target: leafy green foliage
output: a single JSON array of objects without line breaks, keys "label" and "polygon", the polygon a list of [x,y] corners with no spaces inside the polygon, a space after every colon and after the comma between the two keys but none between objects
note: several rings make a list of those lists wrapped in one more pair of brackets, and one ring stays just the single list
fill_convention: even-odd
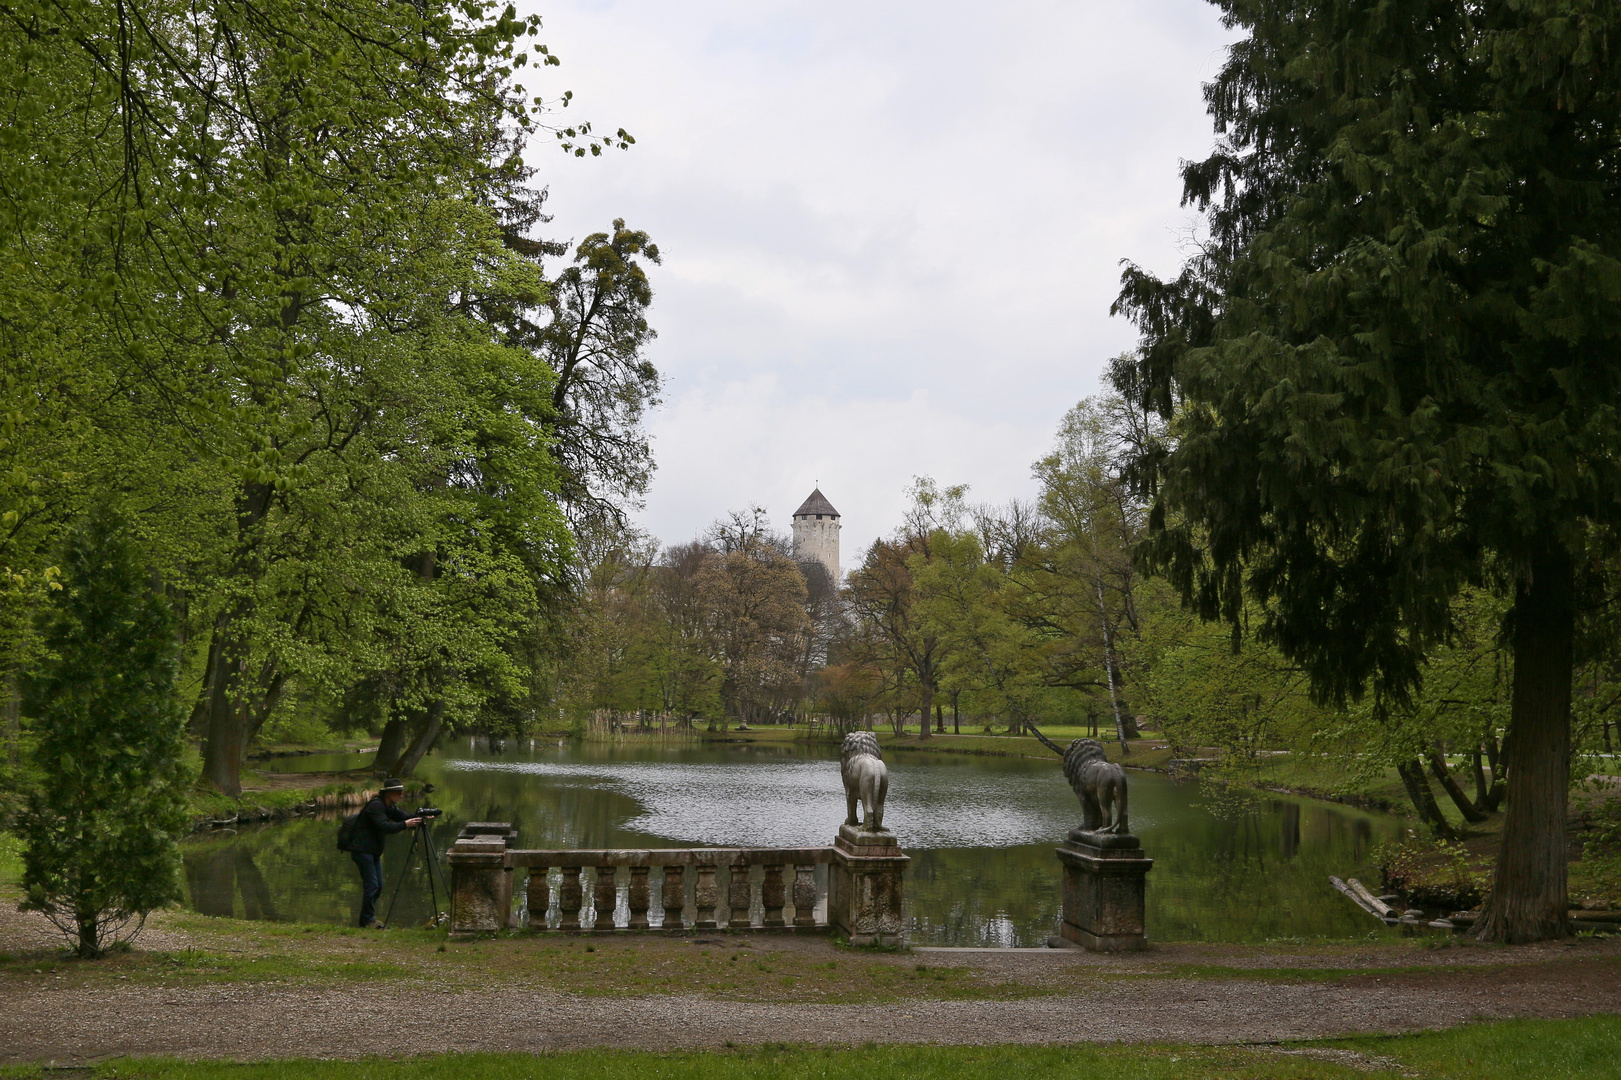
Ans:
[{"label": "leafy green foliage", "polygon": [[1508,941],[1562,934],[1570,689],[1577,609],[1612,592],[1600,551],[1621,514],[1619,465],[1621,305],[1621,69],[1611,51],[1619,18],[1612,6],[1579,0],[1391,5],[1347,0],[1221,0],[1228,22],[1245,32],[1206,95],[1222,141],[1210,158],[1184,167],[1185,199],[1206,213],[1209,239],[1173,282],[1130,268],[1117,306],[1142,328],[1142,353],[1115,366],[1116,386],[1172,426],[1134,454],[1134,479],[1156,498],[1143,555],[1201,616],[1251,628],[1309,674],[1318,701],[1344,704],[1372,689],[1379,707],[1406,707],[1420,683],[1426,660],[1457,633],[1459,593],[1469,584],[1510,593],[1515,682],[1509,752],[1512,792],[1498,877],[1481,932]]},{"label": "leafy green foliage", "polygon": [[178,838],[185,824],[186,793],[191,777],[183,766],[183,712],[177,692],[178,652],[173,613],[140,565],[124,524],[106,512],[98,512],[72,534],[63,562],[63,589],[48,612],[43,640],[49,656],[27,694],[35,777],[18,825],[27,845],[24,857],[24,908],[42,912],[71,938],[81,956],[98,956],[132,924],[137,929],[147,913],[180,898]]},{"label": "leafy green foliage", "polygon": [[[179,604],[194,732],[203,740],[205,776],[224,792],[239,791],[242,754],[288,693],[333,704],[332,726],[399,725],[405,763],[449,724],[507,723],[543,697],[575,545],[562,506],[565,484],[596,484],[596,458],[581,465],[575,388],[533,328],[552,320],[554,300],[541,260],[564,251],[527,233],[546,220],[521,152],[549,106],[519,83],[530,63],[549,71],[558,58],[532,39],[540,21],[485,3],[100,3],[57,5],[26,0],[0,24],[0,623],[0,697],[38,649],[26,608],[49,581],[50,555],[68,521],[97,498],[124,507]],[[638,354],[651,290],[632,256],[658,257],[641,233],[585,242],[624,259],[610,267],[594,255],[568,281],[631,297],[592,324],[593,349],[613,351],[631,382],[656,388],[656,374]],[[627,460],[647,462],[639,407],[616,413],[611,435]],[[561,137],[568,151],[630,145],[628,134],[600,140],[581,122]],[[592,382],[606,401],[620,390]]]}]

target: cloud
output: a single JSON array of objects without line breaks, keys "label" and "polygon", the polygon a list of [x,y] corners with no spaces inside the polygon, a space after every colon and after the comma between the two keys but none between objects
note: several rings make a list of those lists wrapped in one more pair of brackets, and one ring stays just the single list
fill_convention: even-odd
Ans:
[{"label": "cloud", "polygon": [[575,2],[545,7],[545,41],[565,60],[531,88],[552,97],[572,88],[575,103],[560,119],[591,118],[600,130],[624,125],[639,141],[631,151],[576,161],[538,140],[528,155],[552,190],[553,234],[579,238],[621,216],[661,244],[666,262],[654,271],[654,359],[668,379],[666,403],[650,420],[660,467],[642,521],[669,543],[690,537],[729,508],[762,503],[782,526],[816,479],[844,516],[844,561],[897,524],[903,489],[914,474],[970,484],[980,500],[1030,495],[1029,463],[1045,449],[1065,408],[1097,389],[1102,364],[1134,342],[1131,326],[1108,315],[1124,257],[1165,273],[1175,268],[1189,213],[1179,206],[1178,160],[1204,155],[1213,141],[1199,86],[1216,72],[1228,37],[1211,5],[1191,0],[1054,4]]}]

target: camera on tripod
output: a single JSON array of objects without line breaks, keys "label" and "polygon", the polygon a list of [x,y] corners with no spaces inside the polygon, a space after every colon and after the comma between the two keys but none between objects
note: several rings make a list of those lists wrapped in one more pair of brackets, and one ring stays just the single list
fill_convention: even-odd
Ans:
[{"label": "camera on tripod", "polygon": [[[440,906],[440,896],[442,892],[448,904],[450,891],[431,836],[431,821],[442,816],[444,810],[431,806],[419,806],[414,813],[415,817],[423,819],[421,828],[414,829],[403,866],[396,878],[395,891],[390,901],[387,914],[383,920],[385,924],[391,922],[401,888],[420,850],[421,867],[426,876],[433,913],[425,928],[436,928],[448,922],[448,916]],[[421,796],[430,800],[435,786],[425,782],[421,789]]]}]

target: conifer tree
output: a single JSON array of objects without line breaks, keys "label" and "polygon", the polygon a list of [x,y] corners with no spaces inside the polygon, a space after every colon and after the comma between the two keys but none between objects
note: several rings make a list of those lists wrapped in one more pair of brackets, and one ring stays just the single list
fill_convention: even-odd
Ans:
[{"label": "conifer tree", "polygon": [[1477,582],[1511,599],[1503,630],[1515,660],[1507,754],[1508,806],[1493,889],[1479,925],[1484,939],[1525,942],[1567,933],[1566,825],[1572,673],[1580,612],[1605,592],[1603,539],[1621,519],[1621,55],[1621,7],[1603,0],[1217,0],[1229,25],[1244,32],[1206,96],[1222,140],[1208,159],[1184,166],[1185,200],[1207,213],[1208,241],[1172,282],[1130,267],[1118,305],[1144,332],[1140,355],[1115,367],[1115,385],[1141,407],[1174,420],[1173,437],[1143,449],[1133,476],[1156,495],[1144,555],[1203,616],[1239,622],[1251,602],[1263,611],[1259,635],[1309,672],[1320,700],[1357,699],[1371,686],[1376,702],[1401,707],[1413,693],[1425,658],[1454,632],[1459,592]]},{"label": "conifer tree", "polygon": [[34,745],[34,780],[19,818],[24,840],[23,909],[42,912],[73,941],[79,956],[97,957],[122,936],[133,936],[148,913],[181,897],[177,839],[185,824],[184,711],[177,692],[178,648],[171,608],[138,563],[136,552],[117,516],[98,511],[70,535],[62,568],[63,588],[47,617],[43,641],[48,656],[28,688],[25,705]]}]

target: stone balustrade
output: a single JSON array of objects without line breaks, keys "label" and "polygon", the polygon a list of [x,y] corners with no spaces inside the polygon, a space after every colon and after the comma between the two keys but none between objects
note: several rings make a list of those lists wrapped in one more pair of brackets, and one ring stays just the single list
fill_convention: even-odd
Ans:
[{"label": "stone balustrade", "polygon": [[[856,851],[844,837],[838,846],[799,848],[584,849],[538,850],[511,848],[512,830],[504,823],[476,823],[465,828],[446,855],[452,878],[451,934],[459,936],[516,928],[514,872],[524,870],[525,928],[534,931],[575,932],[713,930],[827,931],[831,926],[846,931],[856,943],[899,941],[901,878],[907,860],[888,833],[885,846]],[[822,917],[816,866],[830,866],[828,902]],[[616,922],[622,891],[627,918]]]},{"label": "stone balustrade", "polygon": [[[612,930],[752,928],[813,929],[826,924],[818,921],[815,867],[832,861],[832,848],[703,848],[695,849],[616,849],[510,850],[506,864],[527,869],[527,928],[534,930]],[[628,919],[621,925],[615,922],[620,882],[624,881]],[[592,922],[586,924],[584,875],[590,871]],[[550,870],[560,871],[560,883],[553,896]],[[717,879],[723,867],[727,878],[724,893]],[[750,916],[755,910],[762,913],[758,924]],[[695,919],[686,920],[686,911],[695,911]]]}]

